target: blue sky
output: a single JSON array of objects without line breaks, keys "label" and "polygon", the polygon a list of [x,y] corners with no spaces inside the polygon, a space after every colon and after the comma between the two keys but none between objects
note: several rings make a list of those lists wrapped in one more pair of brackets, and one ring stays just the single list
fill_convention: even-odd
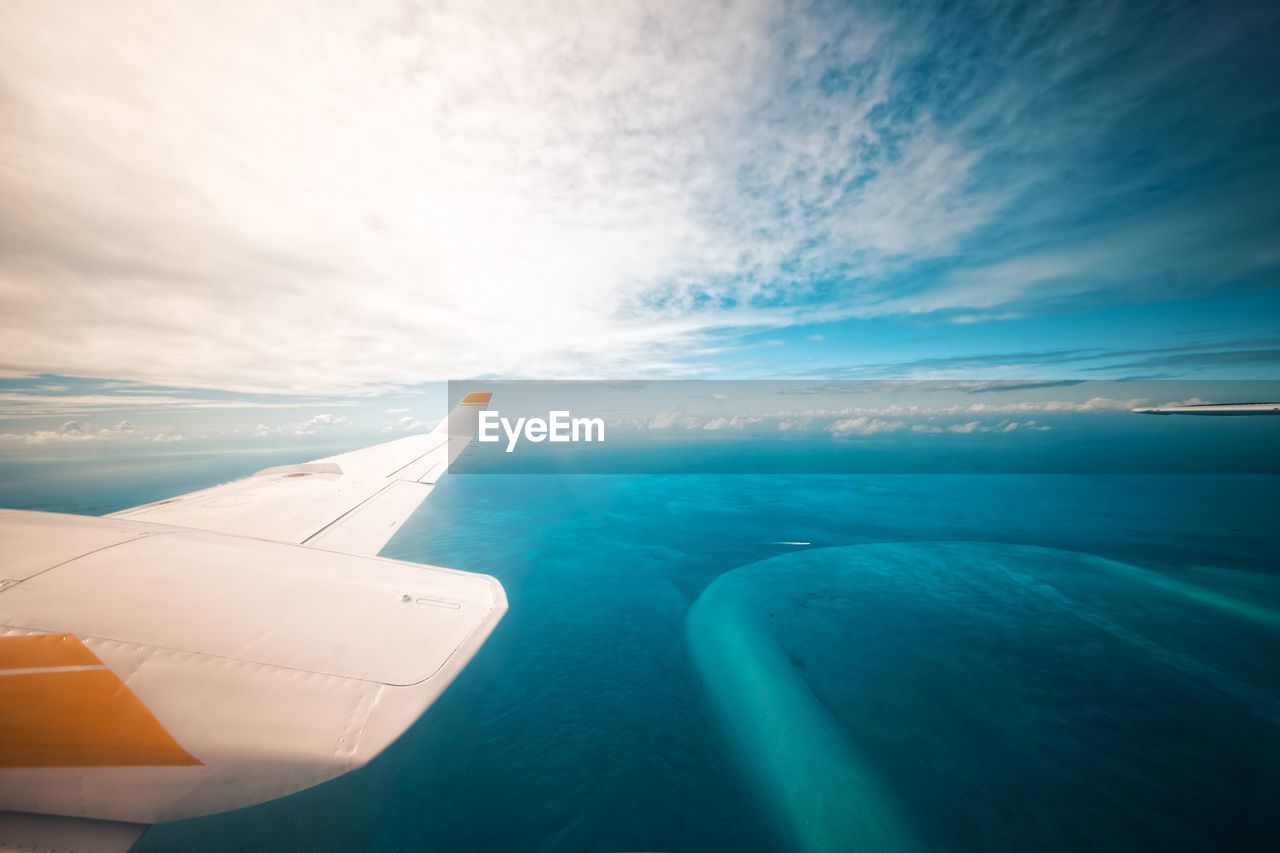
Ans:
[{"label": "blue sky", "polygon": [[443,410],[443,380],[462,377],[968,378],[1276,378],[1280,368],[1280,94],[1280,9],[1263,3],[863,3],[591,4],[381,3],[325,9],[282,1],[252,9],[181,9],[141,1],[102,7],[17,2],[0,37],[0,74],[10,106],[0,121],[0,205],[0,433],[9,448],[112,440],[175,443],[214,433],[228,440],[421,428]]}]

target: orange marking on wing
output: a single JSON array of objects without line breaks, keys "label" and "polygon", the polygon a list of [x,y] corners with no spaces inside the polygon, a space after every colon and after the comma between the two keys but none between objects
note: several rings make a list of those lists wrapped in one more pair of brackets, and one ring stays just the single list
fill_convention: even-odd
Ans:
[{"label": "orange marking on wing", "polygon": [[70,666],[94,666],[102,663],[78,638],[69,634],[42,634],[34,635],[0,637],[0,670]]},{"label": "orange marking on wing", "polygon": [[[0,768],[25,767],[178,766],[203,764],[181,747],[119,677],[108,669],[67,669],[62,671],[0,675]],[[0,652],[9,669],[43,667],[102,666],[100,659],[71,634],[0,638]]]},{"label": "orange marking on wing", "polygon": [[492,394],[484,392],[473,392],[468,394],[461,400],[460,404],[465,405],[486,405],[491,401]]}]

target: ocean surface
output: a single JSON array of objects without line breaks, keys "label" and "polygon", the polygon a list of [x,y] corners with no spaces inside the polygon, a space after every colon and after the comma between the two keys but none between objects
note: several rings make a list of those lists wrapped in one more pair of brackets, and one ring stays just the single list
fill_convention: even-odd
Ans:
[{"label": "ocean surface", "polygon": [[[1232,475],[450,475],[384,552],[383,556],[492,573],[507,589],[511,610],[470,666],[407,734],[365,769],[291,797],[244,811],[155,827],[144,835],[138,851],[257,849],[288,850],[1280,850],[1280,477]],[[0,464],[0,506],[101,514],[317,454],[283,451]]]}]

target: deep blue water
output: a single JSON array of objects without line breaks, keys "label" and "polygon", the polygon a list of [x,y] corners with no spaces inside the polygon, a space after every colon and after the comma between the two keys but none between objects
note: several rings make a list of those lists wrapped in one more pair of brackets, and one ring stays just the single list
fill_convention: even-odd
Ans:
[{"label": "deep blue water", "polygon": [[[429,850],[1114,849],[1275,849],[1280,788],[1280,564],[1280,478],[1257,476],[880,475],[876,476],[476,476],[449,477],[384,552],[386,556],[492,573],[507,587],[511,611],[469,667],[418,724],[368,768],[311,790],[249,810],[153,828],[137,849]],[[4,469],[0,505],[101,513],[238,476],[284,459],[224,455],[147,463],[31,464]]]}]

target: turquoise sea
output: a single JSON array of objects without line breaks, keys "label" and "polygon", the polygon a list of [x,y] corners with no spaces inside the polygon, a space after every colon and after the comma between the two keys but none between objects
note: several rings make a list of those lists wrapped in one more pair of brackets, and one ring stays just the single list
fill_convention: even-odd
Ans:
[{"label": "turquoise sea", "polygon": [[[384,552],[384,556],[492,573],[506,586],[511,611],[467,670],[413,729],[365,770],[252,810],[152,828],[136,849],[160,850],[1275,850],[1280,842],[1280,477],[1236,475],[639,475],[451,475]],[[99,514],[319,454],[298,451],[6,464],[0,481],[0,505]]]}]

